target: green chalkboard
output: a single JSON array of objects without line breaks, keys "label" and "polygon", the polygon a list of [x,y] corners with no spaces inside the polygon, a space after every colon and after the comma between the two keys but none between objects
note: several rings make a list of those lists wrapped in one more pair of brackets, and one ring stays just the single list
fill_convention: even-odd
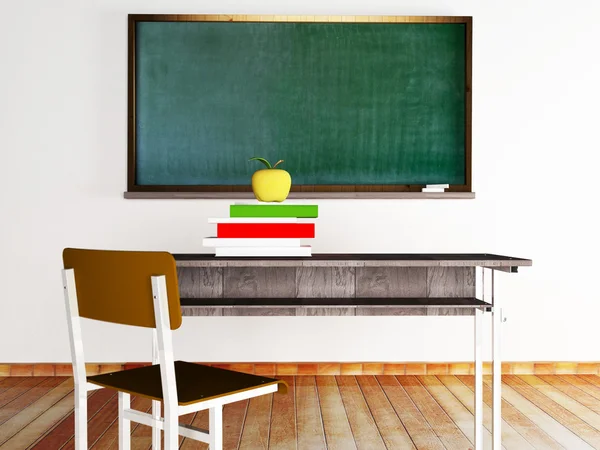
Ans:
[{"label": "green chalkboard", "polygon": [[314,23],[151,21],[134,22],[134,77],[129,89],[134,89],[134,138],[134,184],[138,186],[248,186],[253,172],[262,166],[247,159],[256,156],[285,161],[282,167],[290,172],[294,185],[412,185],[441,183],[462,186],[470,185],[468,170],[468,59],[467,23]]}]

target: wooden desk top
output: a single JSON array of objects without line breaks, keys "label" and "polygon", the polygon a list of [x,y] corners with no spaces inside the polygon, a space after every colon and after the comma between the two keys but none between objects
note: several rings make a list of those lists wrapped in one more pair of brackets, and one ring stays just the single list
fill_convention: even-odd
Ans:
[{"label": "wooden desk top", "polygon": [[533,260],[485,253],[461,254],[404,254],[382,253],[325,253],[315,254],[311,257],[281,257],[273,258],[251,257],[215,257],[214,254],[206,253],[202,254],[174,254],[178,267],[325,267],[330,266],[343,267],[476,267],[507,268],[532,265]]}]

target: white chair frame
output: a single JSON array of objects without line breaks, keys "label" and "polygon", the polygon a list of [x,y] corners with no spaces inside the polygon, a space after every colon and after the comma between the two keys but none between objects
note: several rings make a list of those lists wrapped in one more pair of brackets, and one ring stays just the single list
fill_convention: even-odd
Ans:
[{"label": "white chair frame", "polygon": [[[144,413],[130,408],[130,394],[118,391],[119,450],[130,450],[130,425],[132,421],[152,427],[152,448],[157,450],[161,448],[160,430],[164,430],[164,442],[165,450],[178,450],[178,436],[183,436],[209,444],[210,450],[222,450],[223,428],[222,411],[225,404],[235,402],[276,392],[278,388],[277,383],[186,405],[178,405],[172,341],[172,332],[170,325],[166,280],[164,275],[151,277],[156,327],[153,331],[153,364],[159,363],[160,367],[165,417],[161,417],[161,402],[156,400],[152,401],[152,414]],[[62,269],[62,276],[68,323],[74,377],[75,405],[75,450],[88,450],[87,426],[87,392],[103,387],[87,381],[80,318],[79,314],[74,269]],[[202,430],[192,426],[179,424],[178,416],[209,409],[209,430]]]}]

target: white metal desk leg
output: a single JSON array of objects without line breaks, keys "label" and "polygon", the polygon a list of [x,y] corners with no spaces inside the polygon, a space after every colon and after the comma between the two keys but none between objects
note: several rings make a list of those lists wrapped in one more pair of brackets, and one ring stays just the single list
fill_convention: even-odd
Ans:
[{"label": "white metal desk leg", "polygon": [[475,443],[474,441],[475,450],[483,450],[483,379],[482,375],[483,371],[482,354],[482,321],[483,311],[479,308],[474,311],[474,372],[475,376],[474,403],[474,431]]},{"label": "white metal desk leg", "polygon": [[501,370],[502,366],[501,357],[501,329],[503,320],[502,315],[502,310],[495,298],[494,293],[494,271],[492,271],[492,301],[493,305],[492,312],[492,354],[493,362],[492,366],[493,372],[493,401],[492,422],[493,450],[501,450],[501,385]]},{"label": "white metal desk leg", "polygon": [[222,450],[223,442],[223,428],[222,411],[223,407],[219,405],[209,409],[209,440],[210,438],[209,450]]},{"label": "white metal desk leg", "polygon": [[[152,450],[161,450],[161,431],[158,427],[154,426],[152,429]],[[152,364],[159,364],[158,353],[158,345],[157,332],[155,328],[152,331],[153,336],[152,353]],[[153,399],[152,404],[152,416],[155,420],[159,420],[161,417],[161,402]]]}]

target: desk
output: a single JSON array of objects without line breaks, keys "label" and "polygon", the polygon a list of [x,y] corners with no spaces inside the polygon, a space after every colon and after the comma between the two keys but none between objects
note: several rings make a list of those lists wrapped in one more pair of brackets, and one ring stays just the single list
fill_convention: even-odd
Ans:
[{"label": "desk", "polygon": [[410,315],[459,316],[468,315],[474,317],[475,403],[475,449],[482,449],[483,416],[482,353],[482,316],[489,311],[492,315],[493,420],[493,449],[501,449],[501,357],[500,352],[502,313],[501,302],[494,296],[494,275],[497,270],[515,274],[519,267],[532,265],[532,260],[489,254],[316,254],[308,258],[217,258],[211,254],[176,254],[183,315],[189,316],[406,316]]}]

